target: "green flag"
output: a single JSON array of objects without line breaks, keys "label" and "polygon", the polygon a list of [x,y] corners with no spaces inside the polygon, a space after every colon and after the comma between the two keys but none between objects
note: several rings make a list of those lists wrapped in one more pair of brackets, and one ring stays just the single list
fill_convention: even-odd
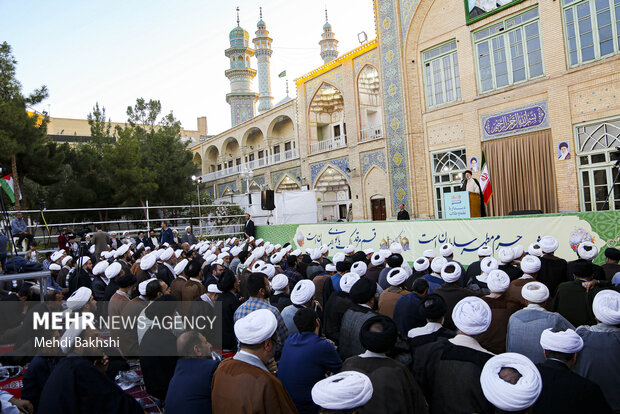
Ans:
[{"label": "green flag", "polygon": [[11,201],[11,202],[15,203],[15,197],[13,179],[11,174],[8,174],[0,179],[0,187],[4,189]]},{"label": "green flag", "polygon": [[286,70],[282,71],[278,76],[280,78],[285,77],[286,75]]}]

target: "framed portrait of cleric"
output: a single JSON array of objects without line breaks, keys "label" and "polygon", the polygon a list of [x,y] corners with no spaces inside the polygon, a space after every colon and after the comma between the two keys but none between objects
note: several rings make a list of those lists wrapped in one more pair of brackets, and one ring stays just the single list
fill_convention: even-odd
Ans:
[{"label": "framed portrait of cleric", "polygon": [[479,172],[479,158],[476,156],[469,158],[469,169],[473,172]]},{"label": "framed portrait of cleric", "polygon": [[558,143],[558,160],[569,160],[571,157],[570,149],[570,145],[569,141],[565,141]]},{"label": "framed portrait of cleric", "polygon": [[525,0],[464,0],[465,5],[466,21],[468,25],[485,18],[493,14],[524,1]]}]

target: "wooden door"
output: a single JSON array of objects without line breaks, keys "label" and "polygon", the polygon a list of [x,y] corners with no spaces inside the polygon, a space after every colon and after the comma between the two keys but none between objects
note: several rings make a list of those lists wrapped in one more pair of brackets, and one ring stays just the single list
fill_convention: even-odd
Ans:
[{"label": "wooden door", "polygon": [[386,220],[386,210],[385,199],[373,199],[372,201],[371,199],[372,219],[374,221],[382,221]]}]

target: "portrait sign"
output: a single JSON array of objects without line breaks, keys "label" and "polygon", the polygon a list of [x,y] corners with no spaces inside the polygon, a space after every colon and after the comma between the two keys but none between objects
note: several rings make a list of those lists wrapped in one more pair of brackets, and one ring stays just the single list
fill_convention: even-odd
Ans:
[{"label": "portrait sign", "polygon": [[473,172],[479,172],[480,167],[479,162],[479,158],[476,156],[469,158],[469,169]]},{"label": "portrait sign", "polygon": [[464,0],[466,17],[467,24],[471,24],[488,16],[525,0]]},{"label": "portrait sign", "polygon": [[571,158],[570,144],[569,141],[564,141],[559,143],[558,144],[558,160],[570,160]]}]

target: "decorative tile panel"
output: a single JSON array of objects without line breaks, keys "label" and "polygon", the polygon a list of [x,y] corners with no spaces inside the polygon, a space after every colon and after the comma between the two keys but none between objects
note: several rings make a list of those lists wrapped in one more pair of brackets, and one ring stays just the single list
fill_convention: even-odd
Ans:
[{"label": "decorative tile panel", "polygon": [[[254,182],[260,186],[261,186],[261,189],[265,184],[265,177],[266,176],[262,175],[261,176],[257,176],[248,181],[250,182],[250,187],[252,184],[252,182]],[[247,188],[246,180],[242,179],[241,178],[242,188],[242,192],[245,193],[247,192]]]},{"label": "decorative tile panel", "polygon": [[311,177],[312,187],[314,187],[315,182],[319,175],[327,165],[334,167],[341,172],[345,176],[350,179],[350,173],[347,172],[347,168],[349,168],[349,161],[348,157],[344,157],[337,159],[329,160],[313,164],[310,165]]},{"label": "decorative tile panel", "polygon": [[481,120],[483,140],[487,140],[520,134],[549,128],[549,115],[547,103],[548,102],[544,101],[510,110],[483,116]]},{"label": "decorative tile panel", "polygon": [[385,154],[383,150],[377,150],[375,151],[367,152],[360,154],[361,176],[364,177],[369,170],[374,166],[380,167],[383,171],[387,172],[387,166]]},{"label": "decorative tile panel", "polygon": [[304,84],[306,97],[306,109],[308,108],[312,99],[314,95],[317,90],[322,84],[325,81],[331,84],[337,88],[342,92],[344,90],[343,85],[342,66],[338,66],[332,70]]},{"label": "decorative tile panel", "polygon": [[374,65],[378,70],[380,66],[379,61],[379,53],[378,49],[373,49],[367,53],[353,60],[355,79],[357,79],[359,72],[365,64],[369,63]]},{"label": "decorative tile panel", "polygon": [[301,176],[301,167],[296,167],[298,168],[293,168],[285,170],[274,172],[271,173],[272,184],[271,189],[276,190],[278,185],[283,178],[287,176],[296,182],[301,188],[302,184],[301,180],[297,178]]},{"label": "decorative tile panel", "polygon": [[231,182],[223,183],[222,184],[218,184],[217,189],[218,197],[222,197],[223,192],[225,191],[226,187],[230,187],[235,193],[237,190],[237,184],[236,180]]}]

